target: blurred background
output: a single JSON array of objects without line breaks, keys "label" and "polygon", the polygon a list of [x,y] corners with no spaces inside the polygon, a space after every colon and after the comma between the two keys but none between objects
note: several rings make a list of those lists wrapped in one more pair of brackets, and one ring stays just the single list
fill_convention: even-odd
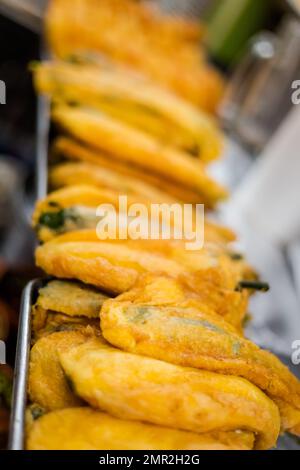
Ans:
[{"label": "blurred background", "polygon": [[[271,292],[263,297],[259,295],[252,301],[256,315],[248,332],[259,344],[289,358],[292,341],[300,338],[300,105],[293,104],[300,73],[300,0],[151,0],[170,14],[192,17],[204,25],[206,50],[209,60],[224,74],[227,84],[225,94],[220,104],[217,115],[227,135],[226,151],[221,161],[212,166],[213,175],[232,189],[232,196],[229,202],[219,209],[217,217],[235,228],[241,236],[240,249],[244,250],[263,276],[272,286]],[[8,413],[20,297],[21,291],[27,281],[38,274],[33,266],[32,254],[35,241],[30,226],[30,216],[36,196],[36,166],[37,104],[28,67],[29,62],[39,59],[43,42],[43,18],[47,1],[41,0],[0,0],[0,79],[6,84],[6,104],[0,104],[0,339],[7,341],[7,366],[0,366],[0,446],[4,445],[8,421]]]}]

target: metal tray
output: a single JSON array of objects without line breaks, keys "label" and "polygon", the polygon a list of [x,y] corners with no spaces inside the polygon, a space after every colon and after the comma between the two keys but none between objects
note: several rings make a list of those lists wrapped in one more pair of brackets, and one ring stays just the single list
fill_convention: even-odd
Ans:
[{"label": "metal tray", "polygon": [[44,198],[47,194],[48,190],[48,159],[49,145],[50,123],[50,101],[45,97],[39,96],[38,100],[37,115],[37,131],[36,154],[36,198],[40,199]]},{"label": "metal tray", "polygon": [[[47,282],[47,278],[43,279],[37,279],[30,282],[23,291],[21,302],[15,364],[14,379],[12,402],[12,410],[10,420],[10,426],[8,446],[8,450],[23,450],[25,439],[25,415],[27,400],[27,384],[29,360],[31,341],[31,309],[36,300],[38,294],[38,290]],[[46,197],[48,190],[48,161],[50,126],[50,100],[43,96],[39,96],[37,103],[37,121],[36,130],[37,134],[36,147],[36,183],[35,188],[37,200]],[[47,59],[48,55],[42,45],[41,57]]]},{"label": "metal tray", "polygon": [[10,421],[10,429],[8,447],[9,450],[23,450],[25,437],[25,415],[27,399],[27,384],[29,359],[31,340],[31,309],[36,300],[39,289],[45,284],[45,280],[41,279],[37,279],[30,282],[26,287],[23,292],[21,303],[17,344],[15,365],[13,393],[12,400],[12,411]]}]

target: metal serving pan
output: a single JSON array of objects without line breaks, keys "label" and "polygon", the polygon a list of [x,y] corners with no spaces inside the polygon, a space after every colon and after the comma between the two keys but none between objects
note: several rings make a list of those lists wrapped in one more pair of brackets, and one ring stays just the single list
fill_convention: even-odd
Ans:
[{"label": "metal serving pan", "polygon": [[10,421],[10,429],[8,446],[9,450],[24,450],[25,428],[25,415],[27,399],[27,384],[29,359],[31,340],[31,309],[36,300],[38,294],[38,290],[44,285],[46,281],[41,279],[37,279],[30,282],[26,287],[23,292],[21,303],[17,344],[15,365],[13,393],[12,400],[12,411]]},{"label": "metal serving pan", "polygon": [[[10,421],[10,428],[8,446],[8,450],[23,450],[25,437],[25,415],[27,399],[27,384],[30,348],[31,344],[31,309],[36,300],[38,294],[38,290],[47,282],[47,279],[37,279],[30,282],[23,291],[21,302],[17,343],[15,365],[12,404],[12,409]],[[46,197],[48,190],[48,162],[50,127],[50,100],[43,96],[39,95],[37,101],[37,119],[36,130],[37,134],[36,145],[36,178],[35,191],[37,200]],[[47,59],[48,57],[44,44],[41,45],[41,59]]]},{"label": "metal serving pan", "polygon": [[38,96],[37,115],[37,131],[36,154],[36,198],[40,199],[44,198],[47,194],[48,190],[48,159],[49,145],[50,123],[50,102],[47,98],[43,96]]}]

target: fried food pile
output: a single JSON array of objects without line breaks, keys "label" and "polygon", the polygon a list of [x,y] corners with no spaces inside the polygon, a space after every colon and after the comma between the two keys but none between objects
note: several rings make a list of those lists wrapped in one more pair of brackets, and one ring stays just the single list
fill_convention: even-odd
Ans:
[{"label": "fried food pile", "polygon": [[[300,383],[275,356],[261,349],[243,336],[243,328],[251,286],[254,290],[259,284],[249,266],[242,260],[211,246],[193,254],[193,264],[181,242],[144,240],[100,241],[94,231],[83,229],[56,236],[36,249],[37,264],[50,274],[61,280],[52,280],[42,288],[33,310],[33,346],[31,352],[29,383],[29,400],[41,411],[36,419],[28,418],[28,449],[74,448],[83,449],[115,449],[115,441],[123,449],[155,448],[194,449],[267,449],[275,446],[280,432],[299,433],[300,413]],[[80,414],[86,416],[76,436],[69,434],[72,424]],[[54,430],[55,422],[60,416],[66,424],[61,433],[64,438],[62,444]],[[101,427],[108,419],[112,423],[109,438]],[[88,431],[99,418],[99,431],[92,435]],[[139,438],[128,440],[132,429],[139,429]],[[166,433],[160,443],[153,437]],[[124,438],[124,427],[129,430]]]},{"label": "fried food pile", "polygon": [[[53,104],[53,120],[67,137],[58,138],[54,145],[53,153],[73,162],[71,167],[66,164],[56,167],[51,176],[51,183],[58,188],[64,180],[73,170],[84,173],[86,181],[99,185],[104,185],[103,180],[115,188],[119,186],[119,179],[128,178],[128,186],[139,195],[146,195],[155,199],[178,200],[184,202],[204,202],[210,209],[227,196],[226,190],[212,179],[207,172],[206,163],[220,156],[222,145],[221,133],[212,118],[188,103],[163,89],[127,72],[108,69],[104,66],[54,61],[50,63],[42,63],[33,67],[36,86],[38,91],[51,97]],[[103,167],[102,171],[94,171],[95,165]]]},{"label": "fried food pile", "polygon": [[[179,434],[174,449],[206,448],[223,449],[266,449],[275,446],[280,431],[299,434],[300,412],[300,383],[273,354],[261,350],[243,336],[243,328],[251,290],[260,286],[253,272],[244,260],[225,250],[226,244],[210,244],[199,252],[188,253],[180,241],[127,240],[101,241],[94,230],[82,229],[55,236],[36,249],[36,262],[47,273],[61,280],[50,281],[41,291],[33,310],[33,345],[30,364],[29,395],[32,402],[43,409],[43,416],[28,425],[28,448],[61,448],[53,427],[56,419],[65,412],[67,423],[72,421],[86,403],[93,409],[81,412],[88,416],[74,442],[65,428],[64,445],[77,448],[115,448],[113,442],[108,444],[103,432],[89,438],[84,426],[90,427],[89,420],[113,419],[111,441],[120,442],[123,426],[140,426],[140,441],[122,439],[121,449],[136,449],[143,445],[148,449],[163,448],[148,436],[155,425],[172,439],[174,428]],[[107,413],[103,419],[99,411]]]},{"label": "fried food pile", "polygon": [[[188,449],[267,449],[275,446],[279,433],[286,431],[299,435],[300,409],[300,383],[275,356],[259,348],[243,336],[243,332],[222,316],[212,298],[203,296],[203,284],[199,285],[197,291],[190,288],[189,281],[190,273],[181,276],[153,273],[141,275],[133,287],[117,297],[106,295],[94,287],[74,281],[52,280],[41,289],[33,311],[33,345],[31,351],[28,388],[31,405],[27,412],[27,449],[117,449]],[[61,420],[59,433],[54,432],[57,420]],[[72,428],[81,415],[80,427]],[[110,423],[109,432],[105,428],[106,423]],[[139,431],[137,436],[132,435],[134,430]]]},{"label": "fried food pile", "polygon": [[50,171],[50,185],[56,189],[81,182],[107,189],[122,190],[155,202],[204,203],[207,209],[212,209],[228,195],[226,189],[210,177],[207,164],[220,157],[223,147],[223,136],[211,112],[219,101],[219,77],[208,65],[201,50],[200,40],[201,34],[199,26],[186,20],[171,18],[153,10],[142,2],[137,3],[132,0],[110,1],[76,0],[51,0],[48,12],[46,29],[48,40],[53,55],[50,61],[32,64],[35,85],[38,92],[51,98],[53,120],[62,135],[58,135],[52,147],[53,158],[57,163]]},{"label": "fried food pile", "polygon": [[[32,345],[29,370],[26,446],[30,450],[55,449],[240,450],[269,449],[275,446],[280,432],[300,433],[300,383],[278,359],[245,338],[244,331],[250,297],[255,291],[268,289],[241,254],[234,250],[235,235],[227,228],[212,222],[209,213],[226,195],[226,190],[209,176],[208,163],[221,155],[222,137],[215,120],[205,111],[214,109],[214,94],[207,95],[207,89],[216,85],[216,76],[196,47],[201,35],[199,27],[181,20],[171,19],[132,1],[77,1],[57,0],[51,2],[47,25],[51,46],[56,55],[53,60],[32,66],[37,90],[51,98],[53,120],[59,133],[52,147],[49,174],[49,195],[37,202],[33,216],[33,225],[40,243],[36,251],[36,265],[52,278],[44,282],[32,310]],[[148,210],[155,204],[206,204],[203,248],[190,251],[186,247],[187,238],[165,238],[160,226],[158,238],[107,236],[98,207],[105,204],[108,216],[118,215],[123,222],[130,219],[120,202],[125,195],[130,206],[142,204],[146,211],[140,219],[146,226],[150,218]],[[193,209],[190,214],[192,230],[201,224]],[[173,230],[177,229],[176,217],[168,219]],[[161,226],[168,221],[162,213]]]},{"label": "fried food pile", "polygon": [[114,60],[117,64],[129,66],[182,97],[202,108],[210,112],[214,112],[223,94],[223,82],[216,70],[209,65],[205,57],[204,49],[200,50],[200,45],[204,32],[203,28],[197,23],[163,15],[144,3],[131,0],[66,0],[52,0],[47,19],[47,31],[51,49],[59,58],[74,57],[74,50],[88,57],[94,58],[97,53]]}]

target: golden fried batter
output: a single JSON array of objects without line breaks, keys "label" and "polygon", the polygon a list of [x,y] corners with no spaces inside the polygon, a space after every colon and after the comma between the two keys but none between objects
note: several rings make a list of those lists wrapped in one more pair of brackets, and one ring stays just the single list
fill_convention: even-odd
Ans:
[{"label": "golden fried batter", "polygon": [[[91,186],[77,185],[75,186],[67,187],[54,192],[49,195],[44,199],[37,202],[33,217],[33,225],[37,233],[40,240],[44,242],[49,240],[58,234],[85,228],[95,228],[100,219],[96,213],[97,207],[102,204],[106,204],[112,207],[112,210],[119,211],[119,198],[120,194],[114,191],[106,189],[101,189]],[[139,202],[147,205],[148,201],[127,196],[127,200],[129,205]]]},{"label": "golden fried batter", "polygon": [[121,121],[141,130],[159,139],[166,145],[171,145],[201,158],[204,162],[212,160],[220,156],[222,148],[221,134],[213,120],[200,110],[161,87],[157,86],[139,75],[118,68],[117,71],[110,63],[108,66],[91,64],[71,63],[60,61],[43,62],[34,66],[34,74],[36,87],[39,92],[50,95],[53,100],[68,103],[76,103],[98,109]]},{"label": "golden fried batter", "polygon": [[50,311],[46,311],[36,305],[32,309],[32,345],[39,339],[48,335],[56,332],[80,330],[85,327],[89,327],[96,332],[94,333],[100,332],[98,319],[85,317],[83,316],[73,317],[55,312]]},{"label": "golden fried batter", "polygon": [[[185,268],[181,265],[172,260],[159,255],[125,246],[124,244],[111,242],[66,241],[74,235],[69,233],[68,237],[64,236],[58,237],[51,241],[37,248],[36,253],[36,264],[49,274],[53,275],[59,278],[73,279],[77,279],[85,283],[90,284],[112,293],[118,293],[123,292],[132,287],[137,280],[138,276],[146,272],[163,272],[175,276],[185,272]],[[76,232],[74,238],[76,241]]]},{"label": "golden fried batter", "polygon": [[[148,216],[144,216],[145,224],[149,224],[151,220],[151,209],[150,205],[153,201],[143,199],[139,196],[131,196],[121,194],[114,190],[100,189],[94,186],[82,185],[75,185],[64,188],[51,193],[45,198],[37,202],[33,215],[33,225],[40,240],[44,242],[60,234],[72,231],[96,228],[100,218],[97,214],[97,208],[102,204],[106,204],[110,207],[112,212],[116,211],[120,211],[120,196],[126,196],[126,207],[130,208],[136,203],[141,203],[149,209]],[[219,250],[223,248],[229,241],[226,228],[215,224],[208,220],[204,220],[204,242],[216,245],[220,245]],[[179,217],[170,217],[163,215],[161,210],[161,223],[165,220],[167,226],[170,225],[173,230],[176,225],[182,231],[182,218],[179,212]],[[202,226],[194,211],[192,218],[192,227],[195,232],[198,223],[198,229],[202,230]],[[123,218],[125,215],[129,221],[131,221],[127,213],[123,213]],[[181,203],[177,202],[179,209],[182,207]]]},{"label": "golden fried batter", "polygon": [[107,295],[90,286],[85,285],[77,282],[62,281],[58,280],[54,280],[47,283],[47,285],[39,290],[39,295],[36,304],[44,309],[62,313],[71,317],[76,317],[99,318],[100,309],[104,301],[108,299]]},{"label": "golden fried batter", "polygon": [[[88,230],[69,233],[56,238],[51,242],[39,248],[36,253],[37,263],[49,274],[65,278],[76,278],[115,293],[121,293],[133,286],[140,275],[147,272],[154,273],[165,273],[174,277],[179,277],[182,284],[182,289],[189,292],[188,296],[193,296],[229,321],[241,331],[242,324],[247,311],[250,291],[246,290],[237,291],[236,287],[240,281],[247,278],[251,272],[250,268],[242,261],[235,261],[211,247],[195,252],[187,252],[180,241],[156,240],[112,240],[108,242],[99,240],[95,231]],[[168,298],[167,290],[163,297]],[[96,267],[101,263],[101,270]],[[136,265],[131,264],[134,258]],[[113,263],[114,271],[110,270]]]},{"label": "golden fried batter", "polygon": [[92,287],[76,282],[53,280],[44,287],[39,290],[39,295],[35,304],[32,308],[32,337],[33,343],[38,339],[49,334],[59,331],[64,331],[81,329],[85,326],[91,326],[95,331],[99,330],[98,323],[100,309],[103,303],[109,297]]},{"label": "golden fried batter", "polygon": [[[67,187],[56,191],[50,194],[45,198],[37,202],[33,216],[33,225],[41,241],[45,242],[60,234],[78,230],[93,229],[96,237],[96,228],[101,219],[97,214],[97,209],[101,204],[106,206],[106,213],[111,212],[113,217],[123,211],[122,214],[130,222],[130,216],[120,207],[120,196],[125,196],[113,190],[101,189],[91,186],[78,185]],[[126,207],[129,208],[136,203],[141,203],[147,208],[149,208],[149,216],[146,215],[142,217],[148,227],[150,214],[150,205],[151,201],[143,199],[139,197],[125,195],[126,199]],[[169,221],[167,219],[166,223],[170,223],[172,227],[182,223],[181,219],[176,221],[175,217]],[[211,232],[215,227],[209,226]],[[166,219],[163,215],[162,221]]]},{"label": "golden fried batter", "polygon": [[108,153],[118,160],[128,162],[160,175],[164,178],[178,183],[199,193],[199,197],[203,194],[213,205],[227,197],[227,191],[207,175],[205,168],[202,162],[183,152],[164,145],[155,139],[116,120],[105,114],[89,108],[59,105],[54,108],[53,118],[62,128],[76,138],[97,149]]},{"label": "golden fried batter", "polygon": [[83,344],[59,355],[61,364],[76,393],[93,407],[97,408],[121,419],[135,420],[200,433],[243,430],[255,433],[256,439],[255,448],[266,449],[273,447],[276,443],[280,429],[280,420],[277,406],[257,388],[244,379],[181,367],[164,362],[123,352],[111,347],[96,339],[92,339]]},{"label": "golden fried batter", "polygon": [[141,276],[135,286],[125,294],[123,298],[136,304],[141,305],[148,305],[148,304],[160,306],[179,306],[184,307],[195,306],[212,312],[221,316],[241,333],[243,321],[247,311],[249,297],[249,293],[245,291],[238,292],[232,289],[227,288],[221,275],[223,272],[216,269],[210,269],[197,273],[198,282],[197,288],[191,289],[188,283],[186,283],[186,275],[176,279],[169,277],[149,274]]},{"label": "golden fried batter", "polygon": [[198,434],[161,427],[137,422],[120,420],[103,413],[87,408],[73,408],[49,413],[34,422],[28,433],[26,446],[28,450],[249,450],[253,448],[253,433],[241,432],[234,432],[210,434]]},{"label": "golden fried batter", "polygon": [[[96,230],[82,229],[60,235],[51,240],[47,245],[60,245],[65,243],[76,242],[104,243],[120,245],[133,249],[145,251],[162,256],[165,258],[175,261],[185,267],[185,272],[196,272],[214,268],[220,269],[220,275],[222,279],[222,285],[229,289],[235,289],[238,281],[245,279],[256,279],[256,275],[250,266],[243,259],[239,260],[233,259],[230,252],[224,251],[224,247],[210,243],[204,246],[201,250],[193,251],[188,251],[185,246],[186,240],[163,240],[141,239],[136,240],[128,239],[124,240],[116,239],[103,240],[99,238],[100,228],[96,233]],[[204,281],[198,276],[189,280],[188,276],[185,281],[191,290],[197,290],[197,285]],[[118,256],[116,252],[116,261],[118,260]],[[177,274],[175,270],[174,276]]]},{"label": "golden fried batter", "polygon": [[66,186],[72,186],[77,185],[79,180],[83,184],[97,187],[101,189],[108,189],[116,191],[120,194],[127,194],[133,197],[147,200],[158,203],[169,203],[180,202],[167,193],[140,179],[129,175],[123,176],[119,173],[108,168],[89,163],[63,163],[56,165],[49,170],[50,185],[56,189]]},{"label": "golden fried batter", "polygon": [[[104,153],[96,149],[90,148],[68,137],[60,137],[54,142],[53,149],[53,156],[67,158],[73,160],[90,163],[115,172],[126,180],[127,177],[134,178],[140,181],[140,184],[145,182],[153,186],[161,191],[162,190],[172,197],[182,202],[197,204],[198,203],[203,203],[207,209],[211,209],[213,205],[209,197],[204,194],[187,187],[175,183],[170,180],[143,169],[130,163],[119,161]],[[231,230],[224,229],[223,236],[229,241],[233,241],[235,238]]]},{"label": "golden fried batter", "polygon": [[95,51],[119,63],[134,67],[134,69],[144,73],[156,82],[171,90],[202,108],[214,112],[222,96],[224,87],[223,82],[216,70],[207,63],[199,45],[199,24],[184,21],[180,19],[159,14],[141,3],[130,0],[101,0],[101,4],[96,0],[51,0],[47,17],[47,37],[54,54],[64,58],[76,55],[76,52],[86,53],[86,60],[90,61],[95,55],[88,52]]},{"label": "golden fried batter", "polygon": [[230,375],[244,377],[265,392],[280,408],[283,429],[296,432],[300,421],[300,383],[278,359],[270,353],[262,350],[256,345],[239,335],[231,325],[218,315],[190,301],[184,305],[152,305],[150,297],[146,305],[140,305],[129,298],[130,294],[126,293],[115,299],[105,302],[102,308],[100,316],[103,335],[112,345],[133,353],[140,354],[167,361],[176,364],[208,370]]},{"label": "golden fried batter", "polygon": [[89,335],[93,334],[89,326],[87,329],[83,328],[79,331],[73,331],[57,332],[42,338],[37,341],[31,350],[29,368],[28,393],[31,401],[38,404],[46,410],[52,410],[80,405],[81,400],[76,397],[70,388],[65,378],[64,373],[60,365],[58,357],[58,352],[66,351],[71,347],[83,343]]}]

